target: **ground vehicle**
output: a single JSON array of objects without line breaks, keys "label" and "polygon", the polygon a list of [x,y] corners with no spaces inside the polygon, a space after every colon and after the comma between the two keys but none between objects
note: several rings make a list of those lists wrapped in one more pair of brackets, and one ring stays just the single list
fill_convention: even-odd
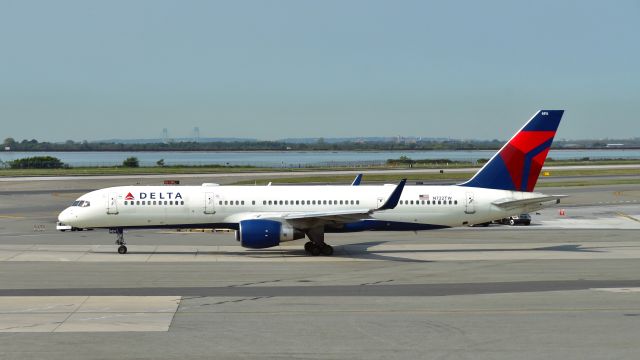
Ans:
[{"label": "ground vehicle", "polygon": [[529,214],[526,213],[522,214],[516,215],[501,219],[499,223],[511,225],[512,226],[520,224],[526,225],[526,226],[530,225],[531,221],[531,217]]},{"label": "ground vehicle", "polygon": [[81,231],[88,230],[90,229],[79,228],[73,227],[69,225],[63,223],[59,221],[57,222],[56,223],[56,230],[63,231],[63,232],[68,230],[73,231]]},{"label": "ground vehicle", "polygon": [[72,230],[72,226],[68,225],[65,224],[59,221],[57,222],[56,223],[56,229],[60,231]]}]

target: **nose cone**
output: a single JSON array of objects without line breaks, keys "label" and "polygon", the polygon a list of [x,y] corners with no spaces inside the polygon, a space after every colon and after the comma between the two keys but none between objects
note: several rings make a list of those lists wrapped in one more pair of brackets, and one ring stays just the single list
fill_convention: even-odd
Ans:
[{"label": "nose cone", "polygon": [[70,208],[68,208],[64,210],[58,215],[58,221],[66,225],[72,225],[73,220],[77,219],[76,218],[73,214],[73,210]]}]

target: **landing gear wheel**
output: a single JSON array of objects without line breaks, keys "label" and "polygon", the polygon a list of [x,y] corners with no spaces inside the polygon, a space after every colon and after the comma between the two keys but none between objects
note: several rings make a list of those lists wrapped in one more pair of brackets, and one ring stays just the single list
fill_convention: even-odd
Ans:
[{"label": "landing gear wheel", "polygon": [[321,253],[321,248],[315,244],[311,244],[313,245],[310,247],[309,253],[314,256],[319,256]]},{"label": "landing gear wheel", "polygon": [[325,244],[323,244],[320,250],[321,250],[322,255],[327,256],[331,256],[333,253],[333,247],[329,245]]},{"label": "landing gear wheel", "polygon": [[127,247],[124,245],[122,245],[118,247],[118,253],[121,254],[126,254],[127,252]]},{"label": "landing gear wheel", "polygon": [[305,252],[309,253],[311,252],[311,248],[315,245],[310,241],[309,241],[304,244],[304,248]]}]

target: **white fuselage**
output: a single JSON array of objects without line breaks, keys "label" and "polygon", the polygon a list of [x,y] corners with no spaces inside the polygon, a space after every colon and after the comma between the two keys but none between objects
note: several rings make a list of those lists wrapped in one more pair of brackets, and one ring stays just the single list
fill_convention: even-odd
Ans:
[{"label": "white fuselage", "polygon": [[[250,218],[274,216],[279,217],[292,213],[334,211],[360,209],[376,209],[383,204],[395,187],[391,185],[365,186],[228,186],[204,185],[200,186],[126,186],[101,189],[83,195],[77,200],[86,202],[84,206],[73,206],[66,209],[58,216],[61,222],[79,228],[135,228],[186,227],[220,227],[235,228],[239,221]],[[394,209],[373,212],[366,220],[392,223],[397,224],[389,230],[418,230],[434,228],[462,226],[485,222],[541,208],[539,203],[506,210],[491,203],[503,199],[519,200],[532,198],[541,194],[458,186],[405,186],[398,204]]]}]

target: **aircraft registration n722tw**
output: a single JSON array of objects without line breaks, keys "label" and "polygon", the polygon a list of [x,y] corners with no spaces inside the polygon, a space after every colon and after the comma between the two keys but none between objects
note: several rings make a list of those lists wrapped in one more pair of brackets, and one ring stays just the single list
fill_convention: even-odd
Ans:
[{"label": "aircraft registration n722tw", "polygon": [[118,253],[127,253],[123,233],[125,229],[162,228],[227,228],[235,230],[237,239],[244,248],[270,248],[285,242],[309,237],[304,249],[311,255],[331,255],[334,249],[324,241],[326,233],[368,231],[411,231],[439,229],[481,223],[522,213],[534,211],[559,201],[560,195],[545,195],[533,191],[563,114],[563,110],[540,110],[469,180],[461,184],[448,186],[406,185],[406,178],[395,185],[358,186],[359,178],[352,185],[330,186],[219,186],[212,183],[199,186],[126,186],[105,188],[87,193],[59,214],[59,222],[78,228],[97,228],[108,229],[117,235]]}]

